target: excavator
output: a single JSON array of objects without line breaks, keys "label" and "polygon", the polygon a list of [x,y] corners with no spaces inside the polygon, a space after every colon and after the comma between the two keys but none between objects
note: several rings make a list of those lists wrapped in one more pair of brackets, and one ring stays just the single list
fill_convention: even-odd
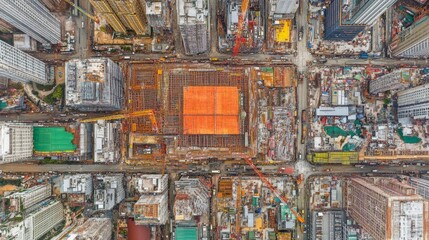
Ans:
[{"label": "excavator", "polygon": [[159,131],[158,127],[158,123],[157,123],[154,110],[150,109],[148,110],[139,111],[128,113],[122,113],[114,115],[105,116],[86,119],[81,120],[80,122],[84,123],[95,122],[99,120],[107,120],[105,121],[112,120],[126,119],[131,118],[148,116],[150,120],[152,125],[152,129],[156,132],[158,133]]},{"label": "excavator", "polygon": [[[282,196],[279,192],[272,184],[256,166],[253,162],[251,158],[244,158],[244,159],[246,162],[255,172],[262,181],[264,183],[270,188],[273,192],[283,203],[287,205],[288,203],[288,199],[284,196]],[[300,222],[303,223],[305,222],[303,217],[296,211],[292,208],[290,208],[291,212],[295,215],[296,219]]]},{"label": "excavator", "polygon": [[75,8],[83,14],[92,20],[97,23],[100,23],[100,21],[98,17],[90,14],[86,11],[72,2],[71,0],[63,0]]}]

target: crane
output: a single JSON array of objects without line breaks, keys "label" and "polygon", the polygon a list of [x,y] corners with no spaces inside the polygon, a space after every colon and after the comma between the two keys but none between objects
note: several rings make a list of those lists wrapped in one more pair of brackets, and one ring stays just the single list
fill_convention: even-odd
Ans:
[{"label": "crane", "polygon": [[150,120],[152,125],[152,129],[157,132],[158,132],[158,125],[156,119],[154,110],[150,109],[148,110],[139,111],[128,113],[122,113],[114,115],[106,116],[102,117],[98,117],[86,119],[81,120],[82,123],[95,122],[99,120],[114,120],[132,118],[137,117],[148,116]]},{"label": "crane", "polygon": [[[246,162],[255,172],[258,176],[274,193],[284,204],[287,204],[288,201],[286,197],[282,196],[279,192],[271,183],[256,166],[253,162],[251,158],[244,158]],[[304,223],[304,218],[297,212],[294,209],[290,208],[291,211],[296,217],[299,222]]]},{"label": "crane", "polygon": [[90,14],[86,11],[80,7],[78,6],[70,0],[63,0],[75,8],[83,14],[87,16],[87,17],[91,19],[98,24],[99,22],[100,24],[100,21],[98,17]]},{"label": "crane", "polygon": [[243,42],[244,38],[241,36],[242,34],[244,24],[244,20],[247,14],[248,7],[249,3],[249,0],[242,0],[241,9],[241,13],[238,18],[237,29],[235,37],[235,42],[233,50],[233,56],[237,56],[237,54],[238,54],[241,42]]}]

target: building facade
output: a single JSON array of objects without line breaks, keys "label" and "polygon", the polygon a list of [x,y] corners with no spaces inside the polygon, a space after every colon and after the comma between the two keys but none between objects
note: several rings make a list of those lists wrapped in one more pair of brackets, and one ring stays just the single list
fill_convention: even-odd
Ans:
[{"label": "building facade", "polygon": [[8,198],[12,200],[12,199],[16,199],[20,201],[20,203],[24,209],[20,209],[20,211],[22,211],[40,202],[45,199],[46,199],[52,195],[52,189],[51,184],[44,184],[42,185],[37,185],[25,190],[25,191],[21,192],[17,192],[9,196]]},{"label": "building facade", "polygon": [[425,84],[413,88],[398,92],[398,119],[404,118],[425,119],[429,118],[429,84]]},{"label": "building facade", "polygon": [[344,15],[345,20],[351,24],[361,24],[370,26],[390,7],[398,0],[356,0],[354,1],[349,1],[350,5],[349,5],[347,14]]},{"label": "building facade", "polygon": [[406,183],[402,183],[395,179],[391,178],[351,178],[347,185],[347,212],[363,229],[371,235],[374,240],[397,239],[429,239],[429,204],[420,196],[416,194],[416,189]]},{"label": "building facade", "polygon": [[18,49],[0,40],[0,76],[3,77],[10,78],[11,80],[18,81],[26,83],[31,82],[42,84],[48,84],[47,72],[45,63]]},{"label": "building facade", "polygon": [[4,124],[0,124],[0,163],[6,163],[15,162],[21,160],[26,159],[32,156],[33,152],[33,126],[14,124],[2,123]]},{"label": "building facade", "polygon": [[406,88],[410,83],[410,75],[409,70],[399,70],[384,75],[377,78],[369,82],[369,90],[371,94],[376,94],[385,92],[389,90],[402,90]]},{"label": "building facade", "polygon": [[115,31],[121,33],[125,33],[129,30],[133,30],[137,35],[146,35],[150,33],[150,30],[147,25],[147,20],[145,14],[145,7],[144,9],[141,0],[90,0],[96,11],[102,15],[112,27]]},{"label": "building facade", "polygon": [[417,193],[426,199],[429,199],[429,177],[425,176],[427,177],[418,178],[414,177],[410,177],[408,182],[409,182],[410,185],[416,188]]},{"label": "building facade", "polygon": [[117,111],[122,109],[124,92],[124,82],[122,72],[118,64],[107,58],[84,59],[86,60],[77,59],[68,61],[65,65],[65,98],[66,106],[81,111]]},{"label": "building facade", "polygon": [[393,56],[398,57],[404,57],[415,58],[420,57],[429,56],[429,35],[425,33],[429,32],[429,16],[426,16],[414,23],[409,27],[401,31],[393,40],[390,46],[391,50]]},{"label": "building facade", "polygon": [[0,18],[6,21],[42,44],[57,44],[61,42],[61,22],[38,0],[15,0],[13,1],[2,1],[2,6],[0,9]]}]

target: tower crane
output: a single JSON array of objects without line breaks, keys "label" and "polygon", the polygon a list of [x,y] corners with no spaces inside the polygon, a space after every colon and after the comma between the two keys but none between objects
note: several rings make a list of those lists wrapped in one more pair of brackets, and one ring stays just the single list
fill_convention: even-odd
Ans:
[{"label": "tower crane", "polygon": [[[253,162],[251,158],[244,158],[246,162],[255,172],[258,176],[273,192],[283,203],[287,205],[288,203],[287,204],[288,201],[286,197],[281,195],[279,192],[272,184],[263,174],[256,166]],[[290,208],[291,212],[295,215],[296,218],[299,222],[304,223],[304,218],[297,212],[294,209]]]},{"label": "tower crane", "polygon": [[239,16],[238,17],[237,29],[235,37],[235,42],[233,50],[233,56],[237,56],[237,54],[238,54],[241,42],[243,42],[244,38],[243,39],[242,35],[244,24],[244,20],[247,14],[249,2],[249,0],[242,0],[241,8],[241,12]]},{"label": "tower crane", "polygon": [[139,111],[128,113],[123,113],[101,117],[98,117],[86,119],[81,120],[82,123],[95,122],[99,120],[114,120],[132,118],[137,117],[148,116],[150,120],[152,125],[152,129],[157,132],[158,132],[158,125],[156,119],[154,110],[150,109],[148,110]]},{"label": "tower crane", "polygon": [[78,6],[70,0],[63,0],[75,8],[83,14],[87,16],[89,18],[93,20],[94,22],[99,23],[100,23],[99,18],[97,16],[89,14],[89,13],[80,7]]}]

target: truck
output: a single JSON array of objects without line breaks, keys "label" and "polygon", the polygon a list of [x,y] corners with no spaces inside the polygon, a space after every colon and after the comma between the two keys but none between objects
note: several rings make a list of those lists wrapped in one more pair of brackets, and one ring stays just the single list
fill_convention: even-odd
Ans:
[{"label": "truck", "polygon": [[361,51],[359,55],[359,59],[368,59],[369,57],[367,52]]}]

